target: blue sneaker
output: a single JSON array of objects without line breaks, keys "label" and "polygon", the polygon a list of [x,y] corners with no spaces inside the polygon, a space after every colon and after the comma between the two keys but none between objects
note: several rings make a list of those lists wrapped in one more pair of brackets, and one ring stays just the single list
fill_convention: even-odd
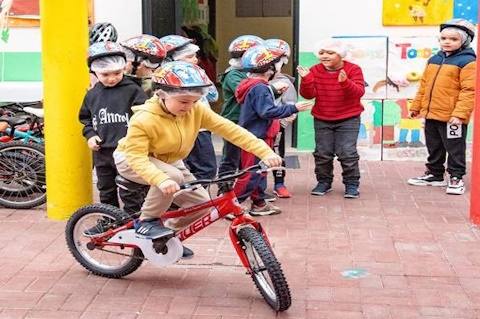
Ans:
[{"label": "blue sneaker", "polygon": [[143,220],[136,220],[134,224],[135,232],[136,234],[141,236],[147,239],[170,238],[175,235],[172,229],[162,226],[158,218],[150,218]]},{"label": "blue sneaker", "polygon": [[359,189],[358,185],[351,185],[351,184],[345,186],[345,191],[344,198],[349,198],[354,199],[359,198],[360,192],[359,194]]},{"label": "blue sneaker", "polygon": [[318,196],[322,196],[331,191],[332,190],[331,183],[322,182],[318,182],[316,187],[315,188],[311,190],[311,194],[314,195]]}]

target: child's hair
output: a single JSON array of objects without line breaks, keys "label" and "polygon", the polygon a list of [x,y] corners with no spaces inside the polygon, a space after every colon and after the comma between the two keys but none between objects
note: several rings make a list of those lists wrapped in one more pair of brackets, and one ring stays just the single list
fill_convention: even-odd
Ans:
[{"label": "child's hair", "polygon": [[91,72],[103,72],[120,70],[124,68],[126,61],[126,57],[120,45],[114,42],[107,41],[105,42],[100,42],[90,45],[87,55],[87,64]]},{"label": "child's hair", "polygon": [[475,26],[467,20],[463,19],[452,19],[445,22],[440,25],[440,32],[446,29],[451,30],[453,29],[459,33],[462,38],[462,47],[464,48],[469,47],[475,35]]},{"label": "child's hair", "polygon": [[332,51],[338,54],[342,59],[346,57],[348,53],[348,48],[346,44],[340,40],[331,38],[324,38],[316,44],[315,48],[315,52],[314,52],[318,59],[320,57],[319,53],[322,51]]}]

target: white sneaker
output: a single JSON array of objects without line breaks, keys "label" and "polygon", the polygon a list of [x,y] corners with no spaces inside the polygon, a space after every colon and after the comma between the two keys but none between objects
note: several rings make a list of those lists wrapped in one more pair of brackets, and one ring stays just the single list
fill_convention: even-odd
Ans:
[{"label": "white sneaker", "polygon": [[443,176],[435,176],[432,174],[428,172],[427,172],[423,175],[415,178],[411,178],[407,180],[408,184],[418,186],[436,186],[438,187],[447,186],[447,182],[443,179]]},{"label": "white sneaker", "polygon": [[455,177],[451,177],[449,180],[447,190],[446,188],[446,192],[447,194],[460,195],[464,194],[465,190],[465,185],[462,179],[460,178]]}]

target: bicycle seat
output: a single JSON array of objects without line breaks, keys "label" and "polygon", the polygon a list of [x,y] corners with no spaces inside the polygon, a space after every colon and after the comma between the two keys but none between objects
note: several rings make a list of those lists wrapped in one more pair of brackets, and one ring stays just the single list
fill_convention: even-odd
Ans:
[{"label": "bicycle seat", "polygon": [[32,114],[40,118],[43,118],[44,116],[44,109],[42,108],[26,107],[25,106],[23,110],[28,113]]},{"label": "bicycle seat", "polygon": [[24,124],[27,122],[27,119],[19,117],[13,117],[1,116],[0,118],[0,122],[7,122],[11,128],[19,125]]},{"label": "bicycle seat", "polygon": [[115,181],[118,187],[119,187],[126,190],[133,190],[143,188],[147,185],[143,184],[137,183],[127,179],[119,175],[117,175],[115,179]]}]

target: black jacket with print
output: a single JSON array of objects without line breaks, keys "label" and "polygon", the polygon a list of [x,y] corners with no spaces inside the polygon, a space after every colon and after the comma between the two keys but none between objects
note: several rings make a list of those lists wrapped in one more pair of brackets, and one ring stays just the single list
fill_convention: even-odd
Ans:
[{"label": "black jacket with print", "polygon": [[113,148],[117,147],[118,140],[126,135],[129,119],[133,113],[131,109],[132,105],[138,105],[143,104],[148,97],[141,87],[130,79],[125,76],[118,84],[113,87],[106,87],[100,82],[96,83],[94,87],[88,91],[84,98],[79,114],[79,120],[84,126],[82,133],[87,140],[97,134],[102,140],[101,148]]}]

